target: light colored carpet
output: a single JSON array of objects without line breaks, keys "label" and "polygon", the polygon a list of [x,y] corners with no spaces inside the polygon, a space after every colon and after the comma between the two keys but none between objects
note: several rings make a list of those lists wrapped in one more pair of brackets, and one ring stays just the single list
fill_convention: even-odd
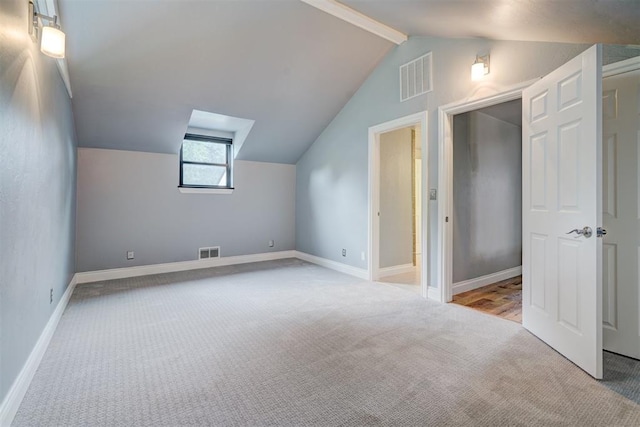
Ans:
[{"label": "light colored carpet", "polygon": [[430,425],[640,425],[640,406],[592,379],[517,324],[460,307],[425,301],[416,294],[396,287],[364,281],[294,259],[86,284],[77,288],[13,424],[17,426],[107,426],[266,425],[289,426]]}]

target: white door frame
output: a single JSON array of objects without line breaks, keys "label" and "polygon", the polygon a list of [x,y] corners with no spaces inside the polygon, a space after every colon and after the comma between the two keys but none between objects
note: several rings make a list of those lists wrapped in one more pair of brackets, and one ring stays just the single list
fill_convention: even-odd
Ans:
[{"label": "white door frame", "polygon": [[[439,129],[438,133],[439,153],[439,183],[438,187],[439,199],[438,230],[438,281],[440,285],[440,291],[439,298],[441,302],[450,302],[453,297],[452,268],[452,227],[446,227],[447,223],[446,219],[451,217],[453,210],[453,154],[452,149],[453,145],[453,116],[459,114],[517,99],[521,99],[523,90],[539,79],[533,79],[491,96],[474,100],[463,100],[439,107]],[[633,70],[640,69],[640,56],[603,66],[603,78]]]},{"label": "white door frame", "polygon": [[609,77],[627,72],[634,71],[640,69],[640,56],[639,56],[628,59],[603,66],[603,72],[602,74],[603,78]]},{"label": "white door frame", "polygon": [[[640,56],[607,65],[603,67],[603,79],[621,74],[640,70]],[[605,323],[604,315],[605,311],[605,307],[608,308],[607,312],[611,314],[611,307],[606,307],[603,298],[603,333],[602,342],[604,350],[613,351],[619,353],[624,353],[624,351],[620,352],[621,348],[616,348],[611,346],[616,346],[619,339],[616,335],[607,335],[610,334],[615,334],[616,328],[612,327],[611,323]],[[603,297],[610,288],[604,288],[611,286],[610,278],[607,278],[607,275],[603,273]],[[615,316],[621,324],[626,323],[621,319],[625,317],[622,312],[616,311]],[[618,311],[619,296],[616,293],[614,304]],[[614,277],[617,277],[619,264],[614,267]],[[605,250],[604,249],[607,245],[607,241],[603,239],[603,255]],[[603,153],[604,151],[604,142],[607,136],[603,135]],[[606,266],[606,260],[603,256],[603,262]],[[604,222],[604,214],[603,217],[603,226],[607,228]],[[637,345],[637,338],[632,341]],[[625,354],[629,357],[633,357],[631,354]],[[603,131],[604,129],[604,117],[603,119]],[[631,257],[637,260],[639,258]],[[638,313],[634,313],[634,317]]]},{"label": "white door frame", "polygon": [[439,153],[439,178],[438,191],[439,195],[438,222],[438,256],[437,263],[438,267],[439,297],[439,302],[450,302],[453,297],[452,268],[453,260],[453,231],[449,221],[452,215],[453,209],[453,121],[454,115],[468,112],[522,98],[522,91],[539,79],[535,79],[516,85],[502,92],[486,97],[473,100],[465,100],[459,101],[439,107],[439,129],[438,133]]},{"label": "white door frame", "polygon": [[421,178],[422,184],[422,195],[421,218],[422,224],[421,285],[421,295],[426,299],[428,288],[427,280],[428,240],[428,197],[424,197],[428,187],[428,112],[424,111],[369,127],[368,134],[368,158],[369,168],[368,185],[369,195],[368,199],[369,221],[368,243],[369,247],[368,267],[369,279],[373,281],[379,279],[379,223],[380,195],[380,134],[411,126],[421,126],[421,148],[422,174]]}]

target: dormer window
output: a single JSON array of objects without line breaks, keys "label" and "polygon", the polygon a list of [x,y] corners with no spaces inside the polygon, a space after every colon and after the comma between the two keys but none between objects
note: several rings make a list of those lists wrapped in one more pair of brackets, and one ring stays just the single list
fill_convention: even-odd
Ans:
[{"label": "dormer window", "polygon": [[180,187],[184,188],[221,189],[233,190],[232,149],[232,139],[186,133],[184,137],[180,153]]}]

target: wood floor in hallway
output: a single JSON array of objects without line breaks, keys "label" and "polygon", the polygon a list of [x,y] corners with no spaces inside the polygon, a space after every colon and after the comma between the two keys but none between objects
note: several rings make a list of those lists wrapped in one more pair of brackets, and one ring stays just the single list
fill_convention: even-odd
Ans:
[{"label": "wood floor in hallway", "polygon": [[498,316],[518,323],[522,323],[522,276],[519,276],[492,284],[484,287],[458,294],[453,297],[453,303],[469,307],[480,311]]}]

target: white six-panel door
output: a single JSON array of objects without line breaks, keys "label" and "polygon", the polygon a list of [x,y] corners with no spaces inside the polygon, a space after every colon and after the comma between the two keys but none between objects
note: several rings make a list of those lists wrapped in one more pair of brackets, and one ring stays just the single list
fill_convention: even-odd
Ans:
[{"label": "white six-panel door", "polygon": [[[523,95],[523,326],[594,377],[602,379],[602,239],[597,237],[597,227],[602,225],[602,132],[601,99],[602,95],[601,46],[594,46],[524,90]],[[593,234],[589,237],[578,233],[589,227]]]},{"label": "white six-panel door", "polygon": [[640,188],[638,171],[640,138],[640,70],[604,78],[603,85],[603,214],[604,227],[608,233],[604,238],[603,257],[603,321],[604,329],[603,344],[605,349],[634,358],[640,358],[639,270],[640,261]]}]

